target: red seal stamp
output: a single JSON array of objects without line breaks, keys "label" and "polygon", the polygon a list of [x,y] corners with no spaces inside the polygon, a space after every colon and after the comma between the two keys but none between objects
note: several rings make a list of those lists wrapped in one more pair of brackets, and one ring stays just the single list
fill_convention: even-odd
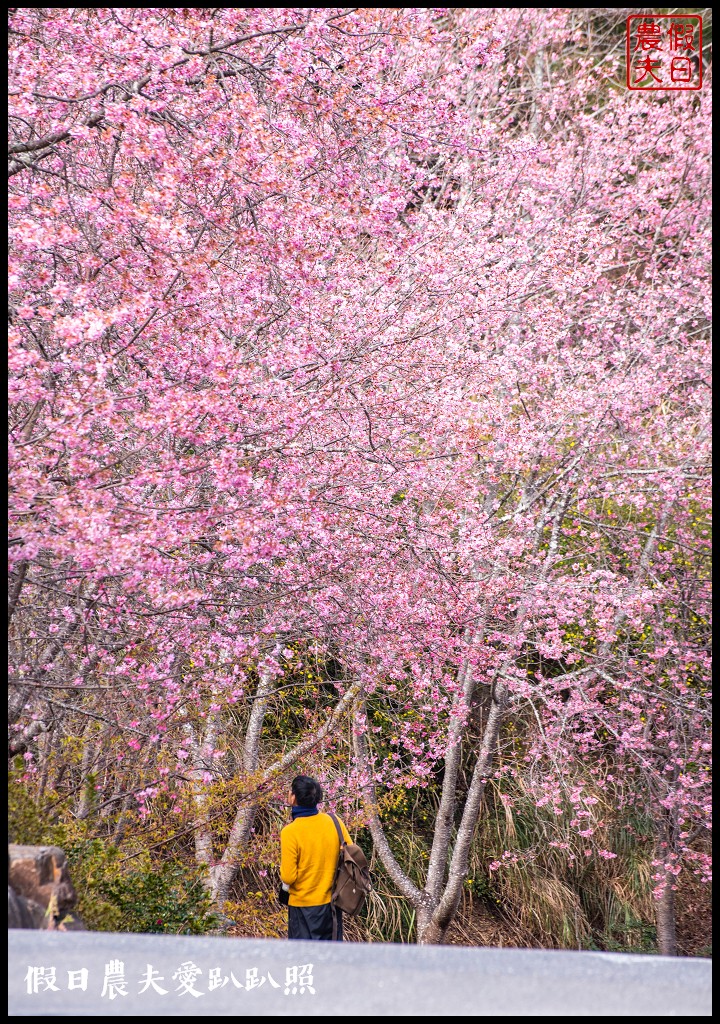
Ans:
[{"label": "red seal stamp", "polygon": [[628,16],[626,22],[626,78],[628,89],[638,91],[696,90],[702,88],[702,16],[690,14],[639,14]]}]

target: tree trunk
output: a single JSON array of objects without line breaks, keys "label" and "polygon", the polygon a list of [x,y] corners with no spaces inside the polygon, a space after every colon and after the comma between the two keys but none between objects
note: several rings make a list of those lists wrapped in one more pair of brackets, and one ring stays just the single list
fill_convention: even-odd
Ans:
[{"label": "tree trunk", "polygon": [[[662,893],[655,902],[656,924],[659,955],[670,956],[677,956],[675,896],[676,876],[669,868],[674,862],[678,829],[676,819],[672,811],[666,809],[664,813],[656,822],[655,862],[663,865]],[[672,784],[677,782],[677,770],[673,773]]]},{"label": "tree trunk", "polygon": [[[428,865],[426,888],[437,904],[444,884],[455,814],[457,790],[457,782],[462,752],[462,741],[465,730],[465,711],[461,712],[460,708],[468,708],[475,689],[475,682],[470,664],[466,659],[461,672],[462,696],[456,695],[452,709],[445,754],[443,780],[440,803],[433,831],[433,840]],[[483,642],[481,630],[473,643]],[[420,929],[420,912],[418,912],[418,932]]]},{"label": "tree trunk", "polygon": [[192,798],[194,806],[194,838],[196,863],[207,870],[208,887],[210,887],[210,877],[214,863],[214,856],[208,809],[208,798],[205,779],[207,764],[211,759],[215,745],[217,732],[220,725],[220,712],[215,712],[207,720],[204,735],[201,739],[197,739],[193,725],[187,724],[184,727],[192,757],[189,774],[193,782]]},{"label": "tree trunk", "polygon": [[447,927],[443,928],[436,919],[437,904],[434,905],[422,906],[416,911],[416,940],[418,944],[437,945],[442,943],[445,937],[447,931]]},{"label": "tree trunk", "polygon": [[539,133],[539,117],[540,113],[539,109],[538,98],[542,91],[543,81],[543,73],[544,49],[539,49],[534,56],[533,67],[531,74],[531,98],[530,133],[533,137],[537,138]]},{"label": "tree trunk", "polygon": [[[451,844],[452,817],[447,814],[440,817],[433,846],[433,875],[432,890],[428,880],[423,891],[413,884],[392,853],[378,813],[369,761],[364,708],[360,702],[356,715],[354,738],[356,758],[368,781],[363,788],[364,808],[369,815],[368,822],[375,848],[390,878],[416,911],[416,932],[418,944],[438,944],[444,941],[447,931],[455,918],[462,896],[462,887],[467,875],[469,852],[478,818],[487,778],[493,759],[508,698],[506,685],[499,678],[495,683],[493,699],[451,856],[447,882],[444,877]],[[445,811],[449,813],[454,802],[457,773],[454,769],[447,774],[447,785],[452,787],[452,793],[445,792]],[[452,765],[456,755],[455,747],[459,744],[459,736],[451,727],[447,755]],[[467,676],[463,681],[466,687],[471,685]]]},{"label": "tree trunk", "polygon": [[24,560],[19,563],[17,570],[17,574],[9,597],[8,606],[8,628],[10,628],[11,621],[19,600],[20,595],[25,579],[28,567],[28,562]]},{"label": "tree trunk", "polygon": [[248,845],[257,810],[255,805],[241,807],[237,812],[226,847],[220,862],[210,869],[210,889],[214,903],[220,910],[228,898],[230,888],[237,875],[243,853]]},{"label": "tree trunk", "polygon": [[467,876],[470,850],[479,815],[488,775],[493,762],[508,698],[506,686],[501,680],[496,680],[491,706],[466,799],[450,862],[447,882],[439,899],[432,893],[432,912],[428,914],[425,907],[418,909],[417,940],[419,944],[430,944],[442,942],[448,929],[456,916],[462,896],[462,888]]},{"label": "tree trunk", "polygon": [[85,819],[90,812],[94,801],[94,794],[92,787],[91,771],[96,750],[99,745],[99,737],[93,731],[92,726],[87,726],[83,739],[83,750],[81,762],[79,794],[76,806],[75,817],[79,820]]},{"label": "tree trunk", "polygon": [[674,888],[675,876],[667,872],[662,893],[660,899],[656,901],[656,918],[658,949],[660,955],[669,956],[677,956],[675,894]]},{"label": "tree trunk", "polygon": [[[256,814],[256,805],[242,806],[238,811],[232,827],[226,848],[219,863],[211,869],[210,873],[212,897],[217,906],[221,908],[228,897],[229,889],[237,874],[242,853],[247,846]],[[267,709],[267,699],[273,685],[274,675],[270,667],[266,666],[260,670],[259,681],[246,731],[242,757],[245,776],[250,779],[257,773],[260,761],[260,743],[264,721]],[[272,653],[273,659],[277,658],[282,648],[282,644],[277,644]]]},{"label": "tree trunk", "polygon": [[[491,705],[454,842],[452,836],[462,738],[466,735],[466,722],[460,712],[457,698],[451,714],[445,756],[445,770],[440,806],[435,828],[425,887],[422,891],[415,887],[392,855],[375,804],[374,789],[371,782],[364,788],[365,804],[372,811],[369,826],[379,856],[393,881],[415,908],[417,917],[417,942],[422,945],[442,942],[457,913],[462,897],[463,885],[467,876],[470,852],[488,777],[493,761],[510,696],[505,679],[506,665],[497,668],[491,688]],[[556,558],[562,522],[571,499],[572,484],[568,484],[560,496],[554,513],[552,531],[540,576],[544,578]],[[356,754],[366,776],[371,777],[365,731],[364,711],[361,707],[355,732]],[[459,683],[464,702],[469,702],[475,690],[475,683],[468,661],[461,668]],[[527,593],[518,607],[514,629],[515,635],[520,631],[527,615]],[[485,626],[484,616],[473,639],[473,643],[481,641]],[[535,500],[529,490],[523,497],[523,502]]]}]

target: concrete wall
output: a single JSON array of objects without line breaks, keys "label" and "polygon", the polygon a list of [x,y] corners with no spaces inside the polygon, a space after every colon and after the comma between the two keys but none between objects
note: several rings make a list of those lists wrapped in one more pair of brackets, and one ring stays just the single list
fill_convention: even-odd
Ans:
[{"label": "concrete wall", "polygon": [[711,962],[707,960],[580,952],[308,942],[79,932],[40,932],[9,930],[9,1015],[122,1016],[453,1016],[702,1016],[711,1014]]}]

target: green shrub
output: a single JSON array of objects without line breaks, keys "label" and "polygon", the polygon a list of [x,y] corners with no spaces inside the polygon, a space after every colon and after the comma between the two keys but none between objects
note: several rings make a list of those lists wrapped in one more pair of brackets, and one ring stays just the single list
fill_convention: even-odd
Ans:
[{"label": "green shrub", "polygon": [[150,865],[103,881],[98,890],[121,915],[119,931],[131,932],[203,935],[217,927],[219,920],[213,910],[210,896],[204,885],[200,871],[175,862],[165,861],[157,865]]},{"label": "green shrub", "polygon": [[74,884],[79,896],[78,911],[87,927],[93,930],[141,933],[206,934],[217,928],[219,923],[200,870],[175,861],[165,860],[155,863],[146,854],[132,869],[123,864],[120,849],[100,839],[68,839],[64,846]]},{"label": "green shrub", "polygon": [[199,869],[173,860],[154,861],[147,853],[128,862],[119,848],[107,840],[93,836],[91,819],[53,823],[46,808],[33,801],[19,771],[9,775],[9,836],[11,842],[30,845],[57,845],[65,852],[72,881],[78,897],[77,910],[88,930],[145,933],[206,934],[216,929],[219,923]]},{"label": "green shrub", "polygon": [[8,839],[10,843],[32,845],[59,845],[57,839],[60,832],[55,824],[50,822],[45,808],[36,803],[28,791],[27,784],[23,777],[22,759],[15,759],[21,763],[9,774],[8,787]]}]

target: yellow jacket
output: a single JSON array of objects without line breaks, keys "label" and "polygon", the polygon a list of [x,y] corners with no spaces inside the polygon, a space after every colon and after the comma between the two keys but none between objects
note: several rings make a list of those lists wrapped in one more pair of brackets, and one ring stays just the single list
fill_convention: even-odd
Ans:
[{"label": "yellow jacket", "polygon": [[[281,849],[280,875],[282,882],[289,886],[289,903],[293,906],[304,907],[325,905],[331,901],[331,892],[338,859],[340,846],[336,828],[330,816],[324,813],[296,818],[282,829],[280,837]],[[343,822],[338,817],[345,842],[352,842]]]}]

